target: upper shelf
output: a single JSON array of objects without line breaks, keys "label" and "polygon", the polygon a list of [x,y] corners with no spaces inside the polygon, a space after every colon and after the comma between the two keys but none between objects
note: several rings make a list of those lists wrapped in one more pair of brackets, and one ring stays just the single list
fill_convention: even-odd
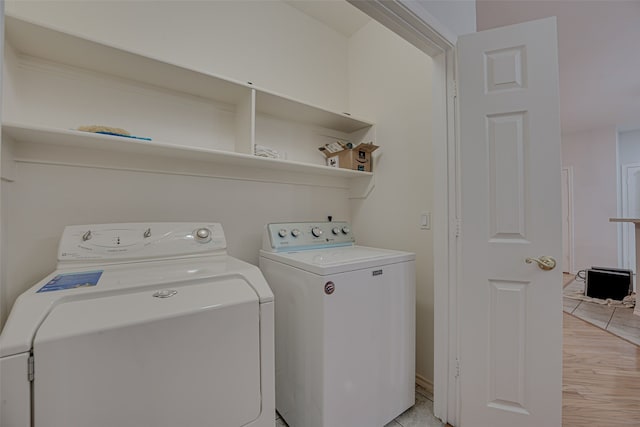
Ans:
[{"label": "upper shelf", "polygon": [[36,143],[48,145],[103,150],[125,154],[131,153],[161,156],[173,159],[182,159],[231,165],[254,168],[269,169],[316,175],[348,178],[372,176],[372,173],[277,159],[267,158],[233,152],[192,147],[157,141],[145,141],[122,137],[71,130],[65,130],[11,123],[5,123],[2,127],[2,132],[18,142]]},{"label": "upper shelf", "polygon": [[203,71],[191,69],[62,31],[36,24],[15,17],[5,16],[6,41],[14,47],[18,54],[35,57],[95,72],[114,76],[231,104],[241,104],[250,90],[256,90],[256,112],[306,124],[329,128],[348,133],[372,126],[370,122],[352,117],[346,113],[338,113],[272,93],[245,83],[219,77]]},{"label": "upper shelf", "polygon": [[347,133],[351,133],[372,126],[372,123],[354,118],[345,113],[339,114],[317,107],[301,103],[286,97],[258,90],[256,92],[256,112],[266,114],[287,120],[290,120],[302,123],[311,124],[326,128],[335,129]]},{"label": "upper shelf", "polygon": [[14,17],[6,16],[5,21],[6,41],[20,54],[39,58],[80,68],[145,83],[194,95],[213,99],[228,103],[238,103],[248,90],[247,85],[218,78],[213,75],[175,65],[87,39],[25,21]]}]

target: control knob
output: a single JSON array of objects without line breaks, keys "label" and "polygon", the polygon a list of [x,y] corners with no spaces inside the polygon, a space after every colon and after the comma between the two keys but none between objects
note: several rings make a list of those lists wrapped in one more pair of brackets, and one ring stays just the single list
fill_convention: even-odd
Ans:
[{"label": "control knob", "polygon": [[287,230],[283,228],[278,231],[278,235],[282,238],[286,237],[287,233]]},{"label": "control knob", "polygon": [[340,229],[338,227],[334,227],[332,228],[332,232],[334,235],[338,235],[340,233]]},{"label": "control knob", "polygon": [[301,234],[299,229],[294,229],[291,231],[291,235],[295,238],[299,237],[300,233]]},{"label": "control knob", "polygon": [[203,227],[196,230],[195,234],[194,232],[195,240],[200,243],[204,243],[208,242],[211,238],[211,231],[207,228]]},{"label": "control knob", "polygon": [[315,227],[311,229],[313,236],[318,237],[320,237],[323,233],[323,232],[319,227]]},{"label": "control knob", "polygon": [[350,229],[348,226],[344,226],[342,229],[342,233],[345,234],[349,234],[351,230]]}]

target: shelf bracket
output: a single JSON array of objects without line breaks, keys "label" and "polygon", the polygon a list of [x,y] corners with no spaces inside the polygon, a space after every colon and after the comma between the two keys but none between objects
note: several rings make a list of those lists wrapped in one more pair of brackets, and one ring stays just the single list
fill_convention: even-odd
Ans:
[{"label": "shelf bracket", "polygon": [[364,199],[368,197],[375,187],[375,175],[370,175],[366,176],[358,177],[351,178],[350,182],[349,193],[349,199]]}]

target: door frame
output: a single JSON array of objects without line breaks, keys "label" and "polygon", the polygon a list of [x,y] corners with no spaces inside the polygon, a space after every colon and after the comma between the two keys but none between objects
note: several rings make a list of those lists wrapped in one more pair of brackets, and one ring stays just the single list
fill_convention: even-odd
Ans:
[{"label": "door frame", "polygon": [[457,244],[460,226],[459,216],[461,201],[459,187],[459,147],[458,134],[455,46],[457,37],[425,10],[420,10],[420,17],[405,5],[402,0],[346,0],[351,4],[399,35],[431,57],[433,61],[433,82],[432,86],[433,107],[432,134],[434,169],[434,212],[433,219],[434,241],[434,375],[433,389],[435,416],[452,425],[458,425],[460,406],[458,378],[459,330],[458,325],[458,279],[460,272],[460,248]]},{"label": "door frame", "polygon": [[[569,227],[568,234],[569,232],[569,249],[569,273],[575,274],[575,261],[574,252],[575,248],[574,235],[574,214],[573,191],[573,166],[568,166],[566,167],[562,167],[562,171],[567,171],[567,201],[568,205]],[[564,179],[562,184],[564,187]]]},{"label": "door frame", "polygon": [[[621,217],[629,217],[629,201],[628,194],[629,190],[628,185],[629,174],[630,170],[640,168],[640,163],[621,164]],[[621,223],[620,226],[622,230],[622,237],[621,242],[622,246],[620,264],[621,268],[631,268],[630,248],[634,241],[635,237],[630,239],[629,236],[630,233],[635,235],[635,230],[633,224],[629,223]],[[637,283],[634,279],[634,284]]]}]

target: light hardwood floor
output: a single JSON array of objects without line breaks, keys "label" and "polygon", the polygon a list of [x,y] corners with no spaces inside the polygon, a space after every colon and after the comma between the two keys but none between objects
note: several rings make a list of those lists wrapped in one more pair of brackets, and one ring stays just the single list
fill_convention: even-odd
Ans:
[{"label": "light hardwood floor", "polygon": [[563,273],[563,288],[565,287],[574,280],[575,280],[575,275],[567,273]]},{"label": "light hardwood floor", "polygon": [[640,426],[640,347],[564,312],[563,319],[563,427],[587,427]]}]

